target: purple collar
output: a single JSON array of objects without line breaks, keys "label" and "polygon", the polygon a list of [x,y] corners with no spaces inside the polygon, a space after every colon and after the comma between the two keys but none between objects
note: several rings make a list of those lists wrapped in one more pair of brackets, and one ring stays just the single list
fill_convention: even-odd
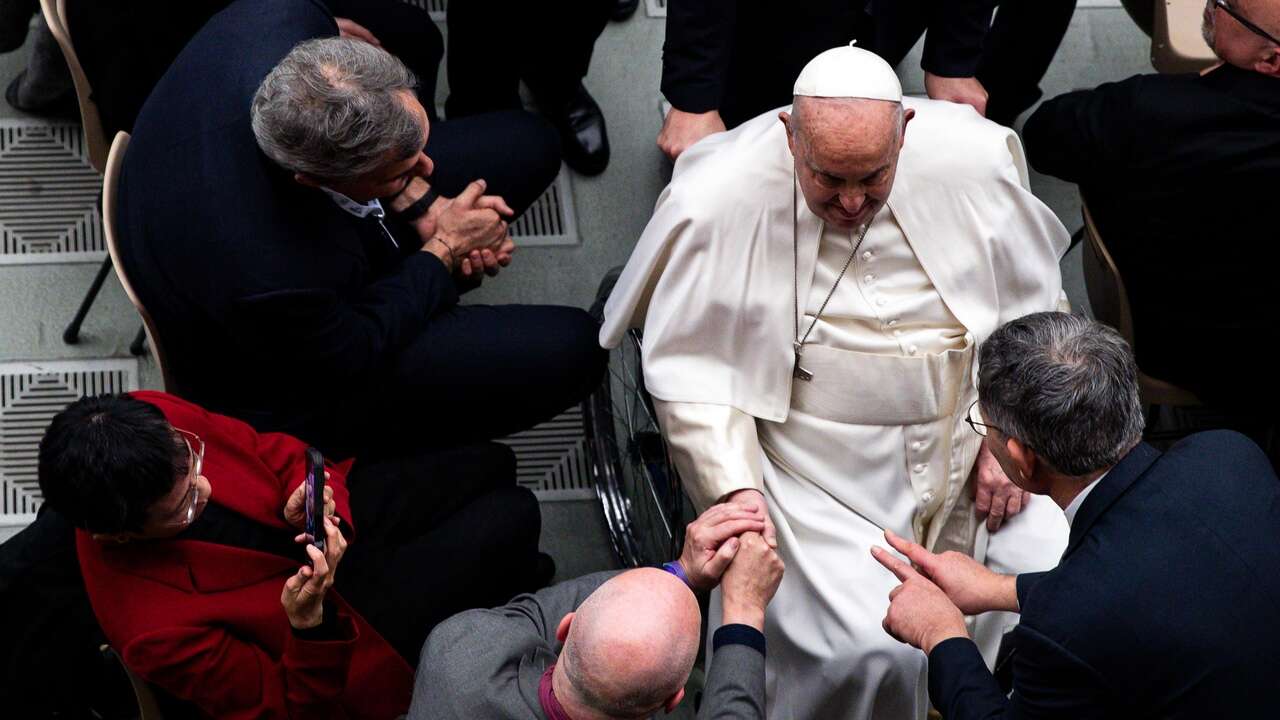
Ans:
[{"label": "purple collar", "polygon": [[555,662],[546,669],[540,680],[538,692],[539,702],[548,720],[571,720],[569,716],[555,696],[552,679],[555,667]]}]

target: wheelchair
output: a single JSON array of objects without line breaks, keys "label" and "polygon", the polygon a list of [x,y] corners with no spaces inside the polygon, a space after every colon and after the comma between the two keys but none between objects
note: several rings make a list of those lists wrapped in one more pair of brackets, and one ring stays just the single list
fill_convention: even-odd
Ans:
[{"label": "wheelchair", "polygon": [[[653,566],[679,557],[687,524],[693,519],[692,503],[686,498],[657,421],[652,400],[645,387],[641,364],[642,332],[636,328],[627,331],[620,346],[611,351],[607,371],[601,385],[582,403],[588,459],[596,492],[600,502],[614,551],[623,567]],[[590,314],[600,322],[603,318],[603,308],[623,268],[612,268],[600,284]]]}]

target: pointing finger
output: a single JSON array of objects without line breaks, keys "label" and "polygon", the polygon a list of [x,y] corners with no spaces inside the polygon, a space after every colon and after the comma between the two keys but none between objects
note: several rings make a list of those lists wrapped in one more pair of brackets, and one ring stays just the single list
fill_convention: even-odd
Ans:
[{"label": "pointing finger", "polygon": [[878,546],[873,546],[871,552],[874,558],[900,580],[905,582],[907,579],[920,576],[911,566],[895,557],[885,549]]}]

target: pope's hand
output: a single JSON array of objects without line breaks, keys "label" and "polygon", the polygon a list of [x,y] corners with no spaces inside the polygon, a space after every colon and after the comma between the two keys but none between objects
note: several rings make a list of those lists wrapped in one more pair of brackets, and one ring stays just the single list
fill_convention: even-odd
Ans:
[{"label": "pope's hand", "polygon": [[764,511],[765,526],[762,535],[766,543],[773,549],[777,548],[776,530],[769,515],[767,502],[762,492],[753,488],[748,488],[732,492],[725,496],[724,501],[744,505],[750,507],[757,507]]},{"label": "pope's hand", "polygon": [[703,113],[689,113],[672,108],[664,120],[663,126],[657,139],[657,143],[661,150],[673,161],[687,148],[710,134],[726,131],[726,126],[716,110]]},{"label": "pope's hand", "polygon": [[[993,572],[969,556],[955,551],[938,554],[932,553],[922,546],[886,530],[884,536],[889,545],[909,559],[923,576],[938,586],[963,613],[973,615],[993,610],[1004,610],[1014,612],[1019,611],[1016,590],[1016,577],[1003,575]],[[876,559],[884,562],[878,554]],[[892,571],[893,567],[885,566]],[[886,554],[882,557],[892,557]]]},{"label": "pope's hand", "polygon": [[764,529],[766,516],[763,505],[752,507],[735,503],[724,503],[713,506],[703,513],[687,527],[684,547],[679,561],[685,572],[691,587],[697,590],[709,590],[717,585],[736,554],[740,545],[739,536],[749,532],[759,533]]},{"label": "pope's hand", "polygon": [[763,632],[766,608],[778,589],[784,572],[784,564],[775,550],[768,546],[759,534],[751,531],[740,538],[740,548],[723,577],[722,594],[723,613],[722,620],[724,624],[745,624]]},{"label": "pope's hand", "polygon": [[881,626],[893,637],[922,650],[928,655],[939,642],[956,637],[968,637],[962,613],[939,587],[881,547],[874,546],[871,550],[873,557],[897,576],[903,582],[889,593],[890,606]]},{"label": "pope's hand", "polygon": [[970,105],[981,115],[985,117],[988,98],[988,93],[980,82],[974,77],[965,77],[955,78],[939,76],[925,72],[925,87],[928,98]]},{"label": "pope's hand", "polygon": [[983,443],[979,451],[972,473],[975,504],[975,509],[979,518],[986,518],[988,530],[993,533],[997,531],[1006,519],[1020,513],[1030,499],[1030,494],[1016,486],[1006,475],[995,458]]}]

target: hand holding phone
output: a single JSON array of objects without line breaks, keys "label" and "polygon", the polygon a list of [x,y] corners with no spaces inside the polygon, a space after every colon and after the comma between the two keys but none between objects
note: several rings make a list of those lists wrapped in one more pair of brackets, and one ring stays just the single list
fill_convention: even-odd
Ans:
[{"label": "hand holding phone", "polygon": [[305,489],[305,532],[313,539],[312,544],[322,553],[325,549],[325,536],[323,520],[325,513],[325,483],[324,460],[322,454],[314,448],[309,447],[306,451],[307,473],[304,481]]}]

